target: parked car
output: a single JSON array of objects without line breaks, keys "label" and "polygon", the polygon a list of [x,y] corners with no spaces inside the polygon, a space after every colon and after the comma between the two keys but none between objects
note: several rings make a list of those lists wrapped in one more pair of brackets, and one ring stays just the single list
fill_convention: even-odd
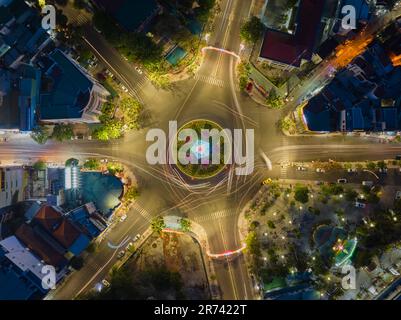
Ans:
[{"label": "parked car", "polygon": [[342,184],[343,184],[347,183],[347,179],[343,178],[341,178],[337,180],[337,183]]},{"label": "parked car", "polygon": [[137,66],[136,65],[135,69],[138,73],[142,75],[143,73],[143,71]]},{"label": "parked car", "polygon": [[262,182],[262,185],[267,185],[271,183],[272,183],[272,179],[270,178],[267,179]]},{"label": "parked car", "polygon": [[110,287],[110,283],[105,279],[104,278],[101,282],[103,286],[107,288],[108,287]]},{"label": "parked car", "polygon": [[124,222],[127,218],[127,215],[125,214],[121,216],[120,221],[120,222]]},{"label": "parked car", "polygon": [[318,173],[324,173],[325,171],[325,169],[319,168],[317,168],[316,171]]},{"label": "parked car", "polygon": [[118,254],[117,257],[118,259],[122,259],[123,258],[125,254],[125,250],[121,250]]},{"label": "parked car", "polygon": [[121,89],[125,92],[128,93],[129,90],[123,85],[121,85]]},{"label": "parked car", "polygon": [[349,173],[356,173],[357,171],[358,170],[354,168],[350,168],[346,171]]},{"label": "parked car", "polygon": [[365,205],[367,204],[363,203],[356,201],[355,203],[355,207],[358,208],[364,208],[367,206]]},{"label": "parked car", "polygon": [[394,267],[390,267],[389,269],[390,273],[391,273],[395,276],[399,276],[400,274]]},{"label": "parked car", "polygon": [[141,235],[139,234],[138,234],[134,237],[133,241],[135,242],[140,239]]},{"label": "parked car", "polygon": [[305,167],[299,166],[297,168],[298,171],[306,171],[307,169]]},{"label": "parked car", "polygon": [[386,168],[379,168],[379,172],[381,173],[385,173],[383,174],[387,173],[388,169]]},{"label": "parked car", "polygon": [[133,246],[133,242],[131,242],[129,243],[128,244],[126,247],[126,250],[128,250]]}]

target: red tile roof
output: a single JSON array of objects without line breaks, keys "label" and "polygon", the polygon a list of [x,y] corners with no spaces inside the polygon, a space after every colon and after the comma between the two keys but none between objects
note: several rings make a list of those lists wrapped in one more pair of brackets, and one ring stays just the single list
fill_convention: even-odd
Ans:
[{"label": "red tile roof", "polygon": [[326,0],[301,0],[300,6],[298,10],[297,27],[294,35],[288,34],[270,29],[265,32],[263,43],[261,50],[260,57],[275,61],[283,62],[283,63],[299,67],[302,58],[310,59],[316,44],[317,37],[321,30],[320,22]]},{"label": "red tile roof", "polygon": [[295,37],[292,35],[277,31],[272,30],[268,30],[265,34],[260,56],[264,58],[285,63],[288,64],[298,66],[300,65],[301,55],[302,52],[295,42]]},{"label": "red tile roof", "polygon": [[42,259],[46,263],[55,267],[62,267],[66,264],[67,260],[51,246],[35,233],[33,229],[28,224],[22,224],[17,230],[15,234],[19,240],[20,240],[31,250]]},{"label": "red tile roof", "polygon": [[56,210],[52,207],[47,205],[43,205],[33,219],[38,222],[49,232],[53,232],[56,227],[61,223],[62,219],[62,214]]},{"label": "red tile roof", "polygon": [[80,231],[69,221],[65,218],[62,223],[60,225],[53,233],[54,238],[58,240],[65,248],[69,248],[75,241],[80,235]]}]

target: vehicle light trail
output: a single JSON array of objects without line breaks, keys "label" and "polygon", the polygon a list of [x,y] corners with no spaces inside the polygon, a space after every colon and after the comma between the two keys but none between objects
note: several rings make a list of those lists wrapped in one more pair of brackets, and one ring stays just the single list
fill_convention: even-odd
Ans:
[{"label": "vehicle light trail", "polygon": [[240,253],[246,248],[246,244],[245,243],[242,247],[236,250],[231,251],[231,250],[223,252],[224,253],[213,254],[209,252],[207,252],[207,255],[211,258],[218,258],[227,257]]},{"label": "vehicle light trail", "polygon": [[217,48],[212,46],[209,46],[202,48],[202,53],[207,50],[213,50],[219,52],[228,54],[233,56],[239,60],[241,60],[240,56],[234,52],[225,49],[219,48]]}]

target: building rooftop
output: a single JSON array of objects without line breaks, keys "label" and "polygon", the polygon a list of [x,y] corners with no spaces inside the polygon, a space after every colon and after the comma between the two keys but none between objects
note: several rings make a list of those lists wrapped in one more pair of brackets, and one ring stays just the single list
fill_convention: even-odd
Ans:
[{"label": "building rooftop", "polygon": [[49,69],[45,72],[44,84],[45,88],[41,93],[40,102],[40,116],[42,120],[61,119],[77,119],[81,118],[85,108],[89,102],[93,83],[85,73],[69,58],[61,51],[57,49],[51,53],[49,57],[53,62]]},{"label": "building rooftop", "polygon": [[154,14],[158,7],[157,1],[153,0],[142,1],[122,0],[116,0],[112,1],[106,0],[93,0],[96,4],[105,10],[105,12],[112,16],[122,27],[129,31],[136,31],[148,18]]},{"label": "building rooftop", "polygon": [[294,34],[293,35],[269,29],[265,33],[265,34],[260,54],[260,57],[267,59],[284,63],[293,66],[299,67],[302,59],[310,59],[314,50],[318,44],[322,28],[321,18],[325,4],[325,0],[301,0],[300,7],[298,8],[297,21],[297,26]]},{"label": "building rooftop", "polygon": [[52,265],[56,268],[60,268],[61,269],[66,266],[68,262],[66,258],[37,234],[32,227],[26,224],[23,224],[17,229],[16,234],[17,238],[22,241],[25,245],[42,259],[46,263]]},{"label": "building rooftop", "polygon": [[6,251],[5,256],[18,267],[23,273],[30,272],[37,278],[37,284],[39,285],[43,276],[41,272],[44,265],[40,261],[40,260],[31,253],[14,235],[1,241],[0,242],[0,246]]}]

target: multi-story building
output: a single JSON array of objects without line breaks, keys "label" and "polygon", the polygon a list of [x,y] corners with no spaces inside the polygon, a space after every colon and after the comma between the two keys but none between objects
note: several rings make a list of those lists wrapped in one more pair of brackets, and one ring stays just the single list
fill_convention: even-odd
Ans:
[{"label": "multi-story building", "polygon": [[8,167],[0,167],[0,208],[8,206],[20,201],[24,200],[25,192],[26,184],[27,186],[26,172],[23,167],[17,166],[12,166]]},{"label": "multi-story building", "polygon": [[51,30],[47,31],[42,28],[41,18],[35,9],[30,7],[25,1],[17,0],[6,0],[0,2],[0,59],[3,65],[8,68],[15,69],[23,62],[29,62],[37,56],[46,46],[52,42],[51,37]]},{"label": "multi-story building", "polygon": [[161,6],[159,6],[156,0],[148,0],[144,2],[135,1],[129,0],[116,0],[112,1],[106,0],[93,0],[93,2],[97,7],[111,15],[118,24],[125,29],[132,32],[137,31],[143,31],[149,24],[153,19],[161,10]]},{"label": "multi-story building", "polygon": [[80,66],[71,58],[60,50],[56,49],[48,57],[42,57],[40,63],[43,67],[42,88],[40,95],[40,100],[39,117],[42,122],[49,123],[95,123],[99,122],[98,117],[101,113],[101,108],[110,93],[102,86]]},{"label": "multi-story building", "polygon": [[12,236],[0,241],[0,300],[19,300],[38,299],[43,297],[49,290],[42,285],[42,280],[44,276],[42,272],[44,265],[38,257],[36,256],[19,241],[15,236]]},{"label": "multi-story building", "polygon": [[342,19],[344,15],[341,10],[345,6],[350,5],[355,8],[356,20],[356,24],[363,22],[368,21],[370,17],[370,8],[365,0],[300,0],[299,3],[292,11],[295,16],[294,30],[290,32],[285,32],[269,28],[265,32],[258,60],[279,68],[290,70],[300,68],[305,62],[314,61],[321,61],[321,55],[316,54],[321,44],[335,35],[344,36],[351,30],[342,28]]}]

